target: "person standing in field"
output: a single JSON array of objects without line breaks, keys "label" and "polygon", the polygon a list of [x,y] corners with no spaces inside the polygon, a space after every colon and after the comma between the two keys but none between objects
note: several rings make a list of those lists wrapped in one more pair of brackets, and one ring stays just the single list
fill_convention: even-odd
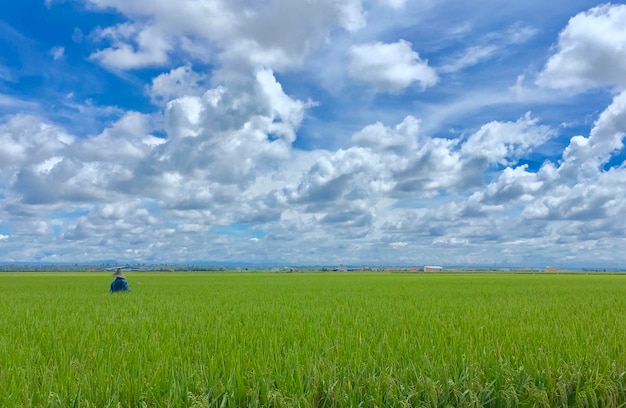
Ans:
[{"label": "person standing in field", "polygon": [[130,288],[125,276],[122,271],[121,268],[117,268],[116,272],[113,275],[116,279],[111,283],[110,288],[110,293],[119,292],[130,291]]}]

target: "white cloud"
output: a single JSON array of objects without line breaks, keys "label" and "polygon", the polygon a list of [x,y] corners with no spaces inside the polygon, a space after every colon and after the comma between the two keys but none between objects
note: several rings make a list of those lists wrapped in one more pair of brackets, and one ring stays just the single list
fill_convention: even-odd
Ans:
[{"label": "white cloud", "polygon": [[194,72],[190,65],[186,65],[170,70],[169,72],[163,73],[152,79],[151,85],[147,88],[147,92],[151,98],[152,102],[156,104],[163,104],[168,102],[173,99],[187,95],[192,96],[198,96],[202,94],[204,89],[202,85],[208,81],[204,75]]},{"label": "white cloud", "polygon": [[455,60],[439,69],[441,72],[450,73],[456,72],[469,67],[473,66],[494,56],[499,48],[494,45],[486,45],[484,46],[473,46],[465,50],[462,55],[458,56]]},{"label": "white cloud", "polygon": [[537,126],[538,120],[532,118],[528,112],[524,117],[515,122],[491,122],[483,126],[464,143],[461,151],[465,155],[475,158],[484,158],[490,163],[506,165],[512,164],[536,147],[548,140],[555,133],[546,126]]},{"label": "white cloud", "polygon": [[284,191],[286,201],[308,213],[319,214],[323,220],[329,220],[328,212],[333,212],[340,218],[350,215],[353,222],[364,228],[370,228],[374,220],[373,214],[356,212],[352,210],[346,212],[338,209],[348,207],[357,202],[368,203],[365,207],[373,210],[380,206],[387,207],[391,198],[420,197],[424,198],[436,196],[440,189],[453,189],[461,188],[465,185],[462,159],[456,150],[456,142],[444,139],[427,137],[419,134],[419,121],[409,116],[393,128],[387,127],[380,123],[367,126],[352,137],[357,146],[321,155],[297,184],[287,186]]},{"label": "white cloud", "polygon": [[395,43],[388,44],[379,42],[352,46],[349,51],[350,60],[348,71],[353,78],[370,83],[376,90],[386,92],[396,92],[408,87],[414,83],[418,83],[422,89],[432,86],[437,83],[438,78],[433,68],[429,67],[427,61],[421,60],[418,53],[412,50],[411,44],[403,39]]},{"label": "white cloud", "polygon": [[62,162],[63,158],[58,156],[56,157],[52,157],[34,166],[34,169],[35,173],[40,174],[49,174],[58,164]]},{"label": "white cloud", "polygon": [[[625,117],[626,107],[624,94],[619,94],[600,115],[588,137],[576,136],[572,138],[559,163],[545,162],[538,171],[532,172],[527,165],[504,169],[493,182],[489,183],[484,189],[473,194],[466,202],[464,212],[470,211],[474,216],[483,215],[492,210],[502,212],[519,204],[525,205],[519,215],[524,219],[549,221],[553,224],[541,224],[542,234],[549,233],[549,241],[565,240],[569,242],[608,239],[620,234],[617,230],[625,224],[619,215],[624,207],[623,197],[626,192],[622,187],[626,176],[623,164],[606,171],[603,167],[615,153],[623,150],[623,138],[626,127]],[[530,133],[547,134],[536,124],[526,123],[534,128]],[[482,146],[489,153],[495,150]],[[525,130],[521,132],[528,135],[529,131]]]},{"label": "white cloud", "polygon": [[515,24],[506,30],[502,36],[502,40],[503,40],[505,44],[516,45],[522,44],[526,42],[536,35],[538,31],[536,28],[519,24]]},{"label": "white cloud", "polygon": [[393,129],[386,127],[383,123],[379,122],[367,126],[352,136],[352,141],[357,145],[366,147],[370,147],[376,150],[389,150],[399,155],[407,151],[411,151],[416,149],[420,126],[420,121],[411,116],[404,119],[404,121]]},{"label": "white cloud", "polygon": [[339,2],[338,6],[340,13],[340,25],[349,31],[356,31],[362,29],[366,24],[362,8],[362,4],[361,0],[349,0],[347,1]]},{"label": "white cloud", "polygon": [[485,190],[476,194],[473,198],[484,204],[498,205],[503,204],[509,204],[518,200],[524,202],[531,201],[544,185],[544,181],[539,173],[529,172],[527,164],[513,168],[505,168],[495,181],[486,186]]},{"label": "white cloud", "polygon": [[[248,216],[242,213],[238,214],[225,204],[252,186],[263,171],[270,171],[291,158],[291,147],[305,111],[310,104],[287,97],[271,71],[261,70],[252,83],[235,85],[230,88],[219,86],[206,91],[203,96],[186,96],[172,100],[166,105],[165,122],[168,140],[136,163],[135,178],[123,181],[120,188],[124,191],[141,191],[163,201],[164,205],[174,208],[222,209],[225,218],[239,218]],[[254,205],[249,211],[256,212]]]},{"label": "white cloud", "polygon": [[107,28],[96,33],[96,37],[111,40],[110,46],[96,53],[91,57],[106,65],[122,69],[131,69],[146,66],[162,65],[177,44],[199,56],[202,51],[211,54],[218,50],[218,58],[228,69],[223,69],[222,74],[227,74],[229,70],[256,69],[262,67],[278,70],[290,68],[301,65],[305,56],[327,39],[333,29],[340,27],[349,31],[357,31],[365,26],[361,0],[324,0],[312,2],[295,2],[288,0],[274,0],[267,2],[254,2],[218,0],[203,3],[191,0],[173,2],[140,0],[131,2],[112,0],[87,0],[90,4],[103,9],[111,7],[131,18],[134,22]]},{"label": "white cloud", "polygon": [[[429,1],[379,0],[256,1],[245,0],[177,1],[86,0],[86,10],[116,13],[119,24],[99,29],[56,50],[43,50],[43,61],[59,69],[50,56],[76,55],[92,45],[91,59],[120,75],[97,90],[61,77],[61,97],[47,103],[34,94],[15,96],[23,73],[13,68],[0,68],[7,95],[0,95],[0,228],[4,259],[89,261],[99,259],[181,262],[200,259],[310,263],[499,263],[534,264],[550,257],[579,260],[618,259],[624,244],[626,200],[623,135],[626,128],[626,99],[621,78],[595,60],[620,64],[623,5],[600,6],[573,18],[560,36],[559,43],[540,78],[542,89],[526,89],[525,83],[548,48],[539,46],[555,27],[539,25],[544,19],[529,18],[528,25],[513,24],[477,3],[471,8]],[[594,86],[615,86],[612,103],[603,89],[589,95],[589,100],[561,101],[560,80],[578,90]],[[125,82],[144,97],[127,101],[109,83]],[[519,77],[516,97],[500,86]],[[12,115],[14,111],[43,112],[47,115]],[[575,65],[592,55],[587,71]],[[78,131],[67,122],[90,123]],[[531,12],[512,17],[525,23]],[[434,69],[416,50],[437,64]],[[431,87],[428,92],[401,92]],[[114,99],[120,106],[100,105]],[[545,22],[564,18],[545,15]],[[564,122],[579,124],[573,127],[558,127]],[[532,48],[520,47],[533,38]]]},{"label": "white cloud", "polygon": [[374,185],[371,181],[375,178],[384,177],[384,170],[378,156],[367,149],[353,147],[347,150],[340,150],[328,156],[321,156],[303,178],[295,190],[288,192],[291,199],[296,203],[309,203],[316,205],[324,203],[332,203],[332,205],[339,200],[347,200],[362,199],[372,194]]},{"label": "white cloud", "polygon": [[105,243],[113,246],[118,250],[126,244],[125,240],[116,245],[114,241],[126,235],[132,236],[139,242],[148,238],[148,234],[154,233],[157,226],[156,234],[160,235],[156,218],[147,211],[139,200],[130,200],[96,206],[86,215],[80,217],[75,221],[70,222],[62,233],[62,238],[70,241],[79,240],[87,242],[94,240],[106,240]]},{"label": "white cloud", "polygon": [[58,60],[62,58],[63,58],[65,52],[65,48],[60,46],[56,46],[51,49],[49,53],[51,53],[50,54],[54,60]]},{"label": "white cloud", "polygon": [[85,139],[74,138],[61,128],[47,123],[39,118],[30,116],[16,116],[0,127],[0,136],[1,142],[0,157],[7,155],[3,160],[5,164],[1,169],[3,176],[10,181],[10,188],[7,192],[7,197],[11,200],[18,200],[26,204],[41,204],[54,205],[65,202],[82,202],[93,199],[111,199],[115,194],[109,185],[120,177],[127,177],[137,160],[144,158],[157,142],[148,133],[147,116],[133,112],[129,112],[100,135]]},{"label": "white cloud", "polygon": [[74,138],[59,127],[46,122],[39,118],[28,115],[15,115],[7,123],[0,125],[0,159],[3,164],[0,168],[0,173],[5,175],[23,166],[40,163],[57,156],[64,151],[74,142]]},{"label": "white cloud", "polygon": [[93,35],[97,40],[110,42],[110,47],[98,51],[91,54],[90,58],[98,61],[105,66],[124,70],[165,65],[169,60],[168,54],[172,48],[172,44],[162,32],[153,26],[142,27],[136,24],[124,23],[98,31]]},{"label": "white cloud", "polygon": [[222,54],[222,58],[227,61],[227,65],[234,66],[238,63],[248,64],[253,67],[271,67],[278,70],[287,68],[293,65],[299,65],[303,62],[300,56],[295,58],[290,56],[285,49],[277,47],[270,48],[264,47],[255,40],[251,39],[243,39],[234,43]]},{"label": "white cloud", "polygon": [[601,171],[600,166],[608,162],[613,154],[620,152],[624,148],[623,141],[626,130],[626,91],[615,97],[613,101],[600,115],[588,138],[580,135],[571,138],[570,143],[563,152],[563,161],[558,172],[567,179],[594,179]]},{"label": "white cloud", "polygon": [[610,105],[602,112],[590,133],[590,140],[592,153],[595,157],[606,160],[610,154],[623,149],[623,140],[626,129],[626,90],[615,97]]},{"label": "white cloud", "polygon": [[[298,184],[285,190],[286,198],[294,205],[304,205],[308,212],[324,212],[342,202],[347,203],[354,200],[368,200],[372,208],[387,198],[404,199],[410,197],[433,198],[441,191],[460,192],[483,187],[484,174],[490,163],[510,165],[552,136],[552,130],[527,115],[515,122],[493,122],[486,125],[460,145],[458,141],[421,135],[419,131],[419,121],[409,116],[393,128],[387,127],[380,123],[367,126],[353,135],[354,147],[321,156]],[[503,202],[526,201],[547,182],[552,182],[548,173],[538,175],[526,172],[526,165],[513,169],[505,170],[497,182],[488,186],[485,192],[474,198],[480,202],[481,212],[489,208],[494,209]]]},{"label": "white cloud", "polygon": [[595,225],[591,224],[587,227],[588,234],[597,228],[607,228],[597,221],[606,220],[612,220],[615,226],[624,225],[619,215],[624,208],[622,198],[625,192],[621,186],[626,179],[626,174],[622,172],[606,173],[598,177],[593,183],[583,182],[576,184],[571,187],[561,184],[553,189],[549,193],[540,197],[526,206],[522,214],[526,219],[563,220],[576,220],[589,222],[596,221]]},{"label": "white cloud", "polygon": [[151,150],[153,146],[161,144],[165,141],[150,135],[150,131],[149,116],[144,114],[130,111],[100,134],[85,140],[82,140],[74,146],[77,156],[83,161],[87,161],[119,163],[132,163],[137,160],[143,159]]},{"label": "white cloud", "polygon": [[[131,259],[158,259],[166,249],[169,259],[188,259],[208,248],[233,247],[249,260],[245,245],[254,243],[256,256],[271,258],[279,249],[289,259],[312,260],[328,251],[358,260],[385,247],[394,249],[399,263],[407,250],[430,243],[429,259],[449,259],[445,252],[464,245],[468,261],[479,262],[491,258],[481,251],[496,242],[507,247],[506,260],[520,263],[524,258],[516,248],[544,244],[568,237],[583,246],[586,239],[596,239],[602,254],[616,229],[607,229],[607,220],[617,220],[625,205],[621,204],[625,174],[622,170],[603,173],[593,184],[580,182],[572,187],[558,186],[559,169],[548,163],[535,173],[527,165],[505,168],[491,183],[466,190],[467,163],[478,157],[507,164],[525,155],[552,133],[528,115],[515,122],[491,122],[463,142],[430,137],[420,133],[419,120],[409,116],[395,126],[374,123],[353,134],[354,146],[343,150],[308,152],[306,160],[290,161],[297,156],[290,146],[290,132],[284,135],[285,160],[267,162],[267,148],[277,141],[267,138],[274,120],[296,129],[308,104],[289,98],[270,71],[259,72],[251,89],[214,88],[201,97],[176,98],[168,107],[170,140],[158,146],[142,143],[150,129],[147,116],[130,112],[94,138],[58,145],[38,160],[20,162],[21,171],[7,197],[21,208],[80,208],[95,198],[101,203],[83,207],[77,218],[57,219],[55,228],[45,225],[36,226],[45,237],[58,233],[60,242],[45,245],[50,250],[79,240],[82,248],[102,254],[106,247],[114,257],[129,248],[128,240],[133,240]],[[600,116],[585,148],[594,151],[593,144],[608,146],[601,149],[608,156],[614,143],[608,135],[622,128],[623,96],[619,96]],[[250,222],[268,233],[262,240],[255,236],[229,237],[226,229],[212,240],[212,226]],[[427,197],[430,208],[401,209],[393,203]],[[258,187],[260,168],[265,178],[280,180],[284,171],[290,176],[264,190]],[[57,127],[51,137],[40,138],[46,145],[60,139],[71,140]],[[569,227],[553,224],[550,231],[533,223],[546,221],[570,220]],[[306,257],[286,243],[295,241],[311,249]],[[13,123],[12,137],[21,132],[27,122]],[[449,194],[460,193],[453,202],[438,196],[442,190]],[[88,254],[71,252],[72,259],[90,259]],[[36,227],[18,222],[15,231]],[[333,247],[323,242],[328,234],[334,236]],[[300,179],[294,169],[305,170]],[[586,228],[570,222],[585,222]],[[24,194],[17,200],[13,194]]]},{"label": "white cloud", "polygon": [[263,95],[270,112],[274,119],[268,131],[275,137],[278,136],[286,140],[291,143],[296,139],[295,131],[299,126],[303,118],[305,109],[315,105],[315,103],[309,100],[306,104],[301,101],[294,100],[284,93],[281,85],[276,79],[271,71],[265,70],[261,70],[256,73],[256,78],[260,93]]},{"label": "white cloud", "polygon": [[419,122],[414,118],[409,116],[393,128],[387,127],[380,123],[367,126],[352,137],[356,145],[347,149],[323,154],[296,185],[288,186],[285,190],[286,198],[294,205],[302,204],[310,212],[323,212],[342,203],[346,204],[358,200],[367,200],[372,209],[377,203],[391,197],[397,198],[411,196],[426,197],[437,195],[439,189],[452,189],[461,188],[465,185],[462,159],[455,149],[457,142],[439,138],[432,138],[419,135]]},{"label": "white cloud", "polygon": [[572,18],[565,29],[560,33],[556,54],[552,55],[538,78],[537,82],[540,86],[558,89],[584,90],[595,86],[626,86],[626,78],[623,74],[626,70],[626,48],[622,45],[626,43],[626,5],[620,4],[606,4],[595,7]]},{"label": "white cloud", "polygon": [[[444,73],[454,73],[490,60],[506,53],[514,46],[518,47],[526,42],[538,32],[535,28],[518,24],[515,24],[500,32],[492,32],[485,35],[476,43],[468,47],[464,50],[451,57],[448,62],[441,66],[437,70]],[[468,35],[467,31],[460,34]]]}]

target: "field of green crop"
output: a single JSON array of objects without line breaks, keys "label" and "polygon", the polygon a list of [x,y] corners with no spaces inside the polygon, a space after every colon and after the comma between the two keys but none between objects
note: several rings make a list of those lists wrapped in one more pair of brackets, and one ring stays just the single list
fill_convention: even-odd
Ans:
[{"label": "field of green crop", "polygon": [[135,273],[127,273],[132,293],[109,295],[110,274],[96,273],[52,274],[0,273],[0,407],[32,407],[134,407],[245,406],[302,407],[586,406],[614,407],[626,404],[626,275],[458,274],[307,273],[295,274],[245,273]]}]

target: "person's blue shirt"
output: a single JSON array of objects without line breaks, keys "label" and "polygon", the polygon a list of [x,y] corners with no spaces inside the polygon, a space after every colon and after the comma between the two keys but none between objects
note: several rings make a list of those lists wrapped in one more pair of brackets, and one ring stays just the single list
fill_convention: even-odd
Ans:
[{"label": "person's blue shirt", "polygon": [[110,288],[110,292],[112,293],[122,291],[130,291],[130,288],[126,279],[119,277],[118,277],[111,283]]}]

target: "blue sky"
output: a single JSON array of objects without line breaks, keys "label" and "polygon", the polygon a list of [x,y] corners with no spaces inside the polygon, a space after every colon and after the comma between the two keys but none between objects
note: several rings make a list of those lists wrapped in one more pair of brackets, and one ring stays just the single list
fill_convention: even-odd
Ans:
[{"label": "blue sky", "polygon": [[0,28],[0,262],[88,262],[114,258],[122,262],[188,262],[197,261],[299,264],[442,264],[542,266],[625,266],[626,199],[623,137],[626,130],[626,5],[579,0],[510,2],[485,0],[470,3],[422,0],[265,0],[162,0],[27,0],[3,5]]}]

